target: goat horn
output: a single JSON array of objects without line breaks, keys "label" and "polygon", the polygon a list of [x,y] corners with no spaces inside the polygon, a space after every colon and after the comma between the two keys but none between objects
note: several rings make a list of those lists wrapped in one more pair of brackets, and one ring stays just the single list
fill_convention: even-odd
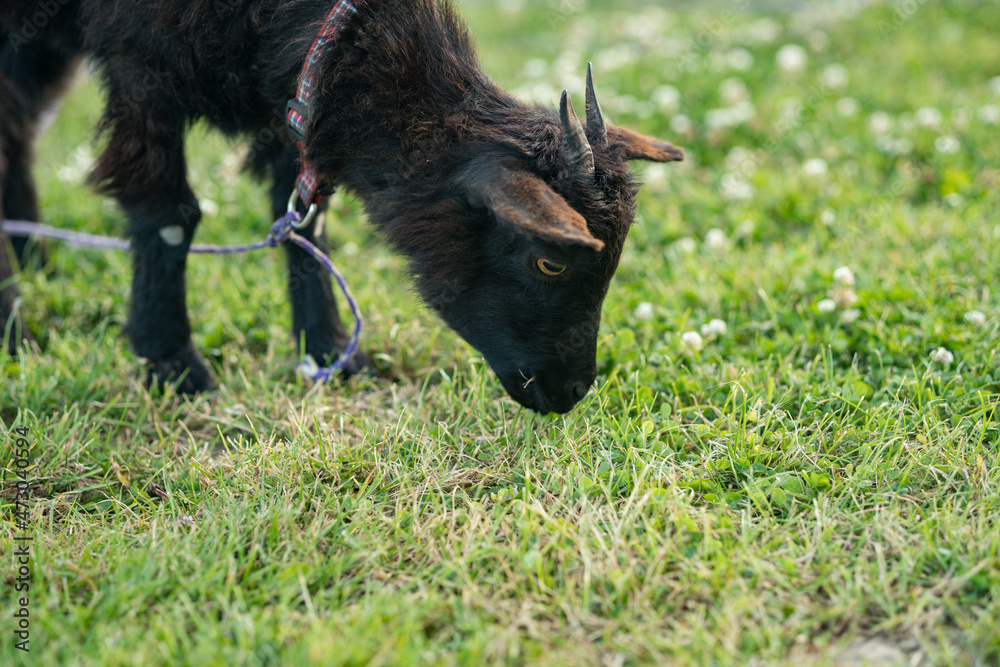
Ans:
[{"label": "goat horn", "polygon": [[593,177],[596,173],[593,152],[581,122],[575,113],[568,91],[563,91],[560,108],[563,143],[566,159],[571,171],[587,174]]},{"label": "goat horn", "polygon": [[604,120],[601,108],[596,95],[593,77],[593,67],[591,62],[588,66],[587,79],[586,102],[587,129],[591,137],[594,137],[600,146],[608,146],[608,141],[607,127]]}]

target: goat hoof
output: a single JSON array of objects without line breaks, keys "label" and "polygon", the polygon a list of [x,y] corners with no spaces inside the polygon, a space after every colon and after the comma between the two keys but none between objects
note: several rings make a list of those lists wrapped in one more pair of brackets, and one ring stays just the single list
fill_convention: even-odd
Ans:
[{"label": "goat hoof", "polygon": [[172,385],[177,393],[190,395],[214,390],[214,384],[210,372],[201,356],[190,340],[187,345],[175,354],[168,357],[150,362],[146,384],[147,388],[151,389]]},{"label": "goat hoof", "polygon": [[[340,373],[340,377],[345,380],[357,375],[376,375],[374,368],[366,354],[360,350],[357,350],[348,361]],[[346,346],[346,344],[337,349],[325,356],[325,363],[327,366],[336,362],[341,354],[340,349]]]},{"label": "goat hoof", "polygon": [[372,376],[376,376],[377,372],[366,354],[360,350],[357,350],[347,364],[342,372],[342,376],[347,379],[355,375]]}]

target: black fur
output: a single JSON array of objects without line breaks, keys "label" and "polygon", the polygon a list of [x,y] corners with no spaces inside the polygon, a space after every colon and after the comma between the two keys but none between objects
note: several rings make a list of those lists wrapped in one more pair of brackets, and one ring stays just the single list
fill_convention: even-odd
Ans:
[{"label": "black fur", "polygon": [[[482,352],[514,399],[535,410],[566,412],[581,399],[595,378],[596,337],[602,303],[633,217],[637,191],[626,163],[628,159],[674,160],[680,153],[667,144],[611,127],[611,143],[602,144],[591,127],[597,176],[570,169],[564,154],[559,116],[554,111],[524,105],[499,88],[480,70],[467,32],[448,4],[434,0],[357,0],[358,12],[322,60],[307,131],[309,158],[327,185],[349,188],[365,201],[370,220],[410,262],[420,293],[448,324]],[[152,382],[181,381],[181,391],[209,390],[212,380],[190,338],[184,280],[187,251],[201,215],[187,179],[183,149],[184,128],[203,117],[228,134],[250,135],[250,169],[273,180],[273,215],[282,214],[299,168],[297,152],[282,117],[305,57],[332,2],[325,0],[47,0],[58,9],[32,39],[24,41],[24,28],[39,0],[6,0],[0,16],[4,39],[0,84],[2,123],[4,217],[39,219],[29,168],[33,123],[58,92],[79,56],[90,57],[102,79],[108,100],[99,131],[106,143],[91,178],[96,188],[116,198],[125,212],[134,249],[134,277],[128,333],[135,352],[150,361]],[[307,258],[295,247],[288,248],[288,261],[295,336],[317,360],[329,360],[349,339],[339,318],[329,279],[302,268]],[[568,267],[558,278],[541,274],[536,266],[540,258]],[[168,246],[159,233],[170,226],[184,231],[181,245]],[[0,316],[9,319],[13,285],[0,298]],[[551,227],[557,219],[579,222],[575,231]],[[359,355],[346,374],[361,370],[366,360]]]}]

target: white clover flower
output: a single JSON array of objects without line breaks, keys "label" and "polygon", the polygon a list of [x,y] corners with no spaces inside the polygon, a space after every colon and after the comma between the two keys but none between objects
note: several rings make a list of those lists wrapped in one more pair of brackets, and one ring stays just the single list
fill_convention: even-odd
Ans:
[{"label": "white clover flower", "polygon": [[711,109],[705,113],[705,126],[712,129],[722,128],[737,124],[734,119],[728,108]]},{"label": "white clover flower", "polygon": [[680,91],[675,87],[668,84],[657,87],[653,92],[651,98],[654,105],[661,110],[671,112],[678,108],[680,101]]},{"label": "white clover flower", "polygon": [[833,274],[834,281],[839,285],[851,287],[855,285],[855,277],[852,270],[847,266],[841,266],[836,269]]},{"label": "white clover flower", "polygon": [[750,25],[749,30],[749,36],[754,42],[761,43],[772,43],[776,41],[781,34],[781,26],[772,19],[765,18],[757,21]]},{"label": "white clover flower", "polygon": [[940,111],[932,107],[924,107],[917,110],[916,115],[916,122],[921,126],[931,128],[939,127],[942,121],[942,115]]},{"label": "white clover flower", "polygon": [[747,176],[755,172],[758,167],[758,162],[754,153],[750,150],[742,146],[736,146],[730,150],[725,159],[725,167],[727,171],[734,172],[742,175]]},{"label": "white clover flower", "polygon": [[676,241],[671,245],[671,249],[677,254],[692,254],[697,248],[697,244],[696,240],[690,237],[682,237]]},{"label": "white clover flower", "polygon": [[689,133],[693,127],[693,122],[689,117],[683,114],[676,114],[671,118],[670,123],[671,130],[676,133],[683,135]]},{"label": "white clover flower", "polygon": [[713,319],[701,326],[701,335],[703,338],[711,340],[726,335],[728,328],[726,322],[720,319]]},{"label": "white clover flower", "polygon": [[836,220],[836,214],[831,208],[826,208],[821,212],[820,217],[820,222],[826,226],[831,226]]},{"label": "white clover flower", "polygon": [[829,41],[829,36],[825,31],[817,29],[809,32],[810,33],[806,36],[806,40],[813,51],[818,52],[824,51],[828,47]]},{"label": "white clover flower", "polygon": [[751,120],[756,116],[756,108],[750,101],[743,101],[731,107],[733,116],[739,124],[741,124]]},{"label": "white clover flower", "polygon": [[[629,113],[636,113],[640,102],[638,98],[632,95],[619,95],[608,100],[608,107],[612,108],[620,112]],[[579,79],[580,84],[582,85],[583,80],[573,75],[569,78],[575,81]],[[566,88],[570,90],[574,89],[572,85],[567,85]]]},{"label": "white clover flower", "polygon": [[890,136],[886,135],[881,135],[876,138],[875,145],[878,150],[884,153],[894,153],[894,144],[895,140]]},{"label": "white clover flower", "polygon": [[788,44],[780,48],[776,56],[777,65],[782,71],[792,74],[800,72],[806,67],[808,60],[808,55],[804,48],[796,44]]},{"label": "white clover flower", "polygon": [[88,145],[81,145],[74,150],[69,159],[68,163],[59,169],[58,174],[58,178],[65,183],[78,183],[94,168],[95,160]]},{"label": "white clover flower", "polygon": [[722,52],[713,50],[708,55],[708,63],[709,69],[713,72],[724,72],[728,69],[728,65],[725,54]]},{"label": "white clover flower", "polygon": [[642,302],[634,309],[634,315],[638,320],[643,321],[651,319],[654,314],[654,308],[652,304],[648,302]]},{"label": "white clover flower", "polygon": [[549,71],[549,63],[542,59],[536,58],[527,61],[523,68],[523,73],[526,78],[533,79],[540,79],[546,76]]},{"label": "white clover flower", "polygon": [[827,162],[821,158],[812,158],[803,163],[803,170],[807,176],[814,177],[819,177],[825,174],[828,168]]},{"label": "white clover flower", "polygon": [[220,208],[218,203],[211,199],[204,198],[199,200],[199,207],[202,213],[207,217],[215,217],[219,212]]},{"label": "white clover flower", "polygon": [[736,235],[740,237],[749,237],[753,235],[756,230],[756,222],[751,219],[747,219],[739,224],[736,231]]},{"label": "white clover flower", "polygon": [[553,86],[546,82],[537,82],[523,88],[518,88],[517,93],[519,96],[531,101],[539,103],[546,103],[557,98],[558,94]]},{"label": "white clover flower", "polygon": [[693,352],[699,352],[703,347],[704,343],[701,335],[694,331],[688,331],[683,334],[681,338],[682,344],[684,347]]},{"label": "white clover flower", "polygon": [[826,67],[821,74],[821,83],[828,88],[834,89],[838,89],[843,87],[847,84],[849,76],[847,68],[840,64],[833,64]]},{"label": "white clover flower", "polygon": [[[553,62],[553,76],[562,84],[571,83],[575,83],[576,79],[580,79],[580,83],[584,83],[579,75],[579,62],[582,54],[574,49],[570,48],[561,52],[560,56]],[[578,89],[568,85],[564,85],[563,87],[570,90],[582,90],[582,86]]]},{"label": "white clover flower", "polygon": [[358,244],[352,241],[350,241],[345,244],[341,246],[338,252],[343,255],[348,256],[356,256],[360,252],[360,248]]},{"label": "white clover flower", "polygon": [[961,145],[958,139],[950,135],[947,135],[936,138],[934,145],[936,151],[942,154],[951,154],[956,153],[960,150]]},{"label": "white clover flower", "polygon": [[726,59],[730,67],[737,71],[745,72],[752,68],[754,61],[753,55],[745,48],[739,47],[730,50],[726,55]]},{"label": "white clover flower", "polygon": [[1000,96],[1000,76],[996,76],[989,80],[989,87],[994,94]]},{"label": "white clover flower", "polygon": [[239,147],[235,149],[227,152],[222,157],[222,168],[226,170],[238,170],[245,161],[246,157],[245,151],[241,151]]},{"label": "white clover flower", "polygon": [[606,71],[614,71],[633,64],[639,57],[637,49],[634,45],[625,43],[616,45],[600,52],[595,55],[594,60],[601,63],[602,69]]},{"label": "white clover flower", "polygon": [[892,126],[892,120],[888,113],[881,111],[876,111],[869,118],[869,128],[874,134],[883,135],[889,132]]},{"label": "white clover flower", "polygon": [[946,366],[951,364],[954,360],[954,355],[949,351],[942,347],[940,347],[931,354],[931,361]]},{"label": "white clover flower", "polygon": [[833,300],[828,298],[820,301],[816,304],[817,309],[820,313],[827,314],[831,313],[835,311],[837,307],[836,302]]},{"label": "white clover flower", "polygon": [[965,313],[964,318],[966,322],[975,326],[982,326],[986,323],[986,318],[985,314],[978,310],[972,310]]},{"label": "white clover flower", "polygon": [[964,198],[961,194],[953,192],[948,194],[943,197],[943,202],[950,208],[956,208],[960,206],[964,203]]},{"label": "white clover flower", "polygon": [[902,138],[896,139],[887,135],[877,137],[875,144],[878,149],[885,153],[900,155],[904,155],[910,153],[913,149],[913,142],[906,138]]},{"label": "white clover flower", "polygon": [[852,97],[842,97],[836,104],[836,109],[839,114],[845,117],[850,117],[854,116],[858,113],[860,106],[856,99]]},{"label": "white clover flower", "polygon": [[705,114],[705,125],[711,129],[734,127],[742,124],[754,118],[756,114],[756,109],[753,104],[748,101],[742,101],[730,107],[711,109]]},{"label": "white clover flower", "polygon": [[643,175],[643,179],[646,186],[654,190],[661,190],[665,188],[668,182],[668,175],[667,170],[663,164],[653,164],[646,167]]},{"label": "white clover flower", "polygon": [[854,290],[849,287],[843,286],[838,286],[828,292],[828,296],[833,300],[838,308],[843,309],[848,309],[857,302],[858,298]]},{"label": "white clover flower", "polygon": [[996,105],[985,105],[979,109],[977,116],[981,123],[988,125],[997,125],[1000,121],[1000,108]]},{"label": "white clover flower", "polygon": [[848,309],[841,312],[840,317],[841,321],[847,324],[851,324],[855,322],[859,317],[861,313],[860,310],[854,309]]},{"label": "white clover flower", "polygon": [[705,244],[707,248],[713,251],[718,251],[725,250],[729,244],[729,238],[723,230],[716,228],[711,228],[706,232],[705,239]]},{"label": "white clover flower", "polygon": [[735,77],[724,79],[720,84],[719,89],[720,96],[725,104],[729,105],[733,105],[748,99],[749,93],[747,86],[743,80]]},{"label": "white clover flower", "polygon": [[798,97],[791,96],[781,100],[781,108],[780,113],[783,119],[795,119],[802,114],[804,107],[801,101]]},{"label": "white clover flower", "polygon": [[[623,21],[623,30],[626,35],[642,45],[648,46],[656,44],[661,40],[670,22],[670,16],[664,8],[651,6],[643,10],[631,14]],[[578,4],[582,4],[579,0],[575,0]]]},{"label": "white clover flower", "polygon": [[756,192],[753,186],[735,174],[727,173],[722,177],[721,186],[721,193],[724,198],[731,201],[751,200]]}]

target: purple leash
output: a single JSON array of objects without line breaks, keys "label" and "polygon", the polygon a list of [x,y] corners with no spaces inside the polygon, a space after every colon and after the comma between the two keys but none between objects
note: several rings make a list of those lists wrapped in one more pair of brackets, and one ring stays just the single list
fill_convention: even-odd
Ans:
[{"label": "purple leash", "polygon": [[[297,365],[296,372],[310,379],[320,382],[325,382],[344,369],[349,361],[357,351],[363,322],[359,307],[344,278],[332,261],[310,241],[295,232],[303,225],[301,214],[293,210],[272,224],[268,237],[264,241],[248,245],[230,246],[221,246],[193,244],[188,252],[198,254],[231,255],[249,252],[267,248],[276,248],[287,240],[299,246],[318,262],[335,280],[347,300],[355,322],[353,331],[348,345],[335,362],[328,367],[322,368],[309,356]],[[76,247],[85,247],[109,250],[130,250],[130,243],[124,240],[58,229],[39,223],[16,221],[2,221],[0,228],[12,236],[28,236],[35,235],[64,241]]]}]

